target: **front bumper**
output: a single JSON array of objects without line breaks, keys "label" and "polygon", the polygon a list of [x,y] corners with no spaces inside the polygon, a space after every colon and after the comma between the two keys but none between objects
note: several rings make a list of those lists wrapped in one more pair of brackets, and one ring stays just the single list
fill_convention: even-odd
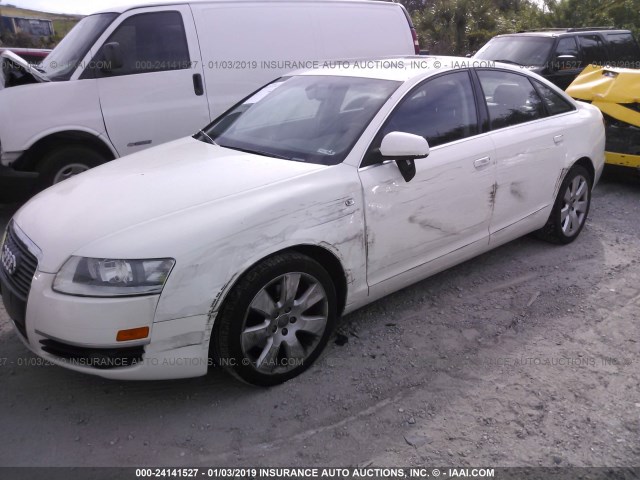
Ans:
[{"label": "front bumper", "polygon": [[[55,275],[36,271],[24,310],[25,314],[23,328],[20,328],[20,318],[16,317],[17,308],[7,309],[16,325],[20,338],[31,351],[50,362],[76,371],[113,379],[130,380],[152,380],[194,377],[206,374],[209,363],[208,354],[207,315],[195,316],[154,323],[154,316],[159,296],[111,298],[93,298],[64,295],[53,292],[52,286]],[[143,341],[116,342],[117,331],[145,326],[150,327],[150,336]],[[1,277],[3,297],[9,297],[8,285]],[[14,296],[6,305],[21,301]]]}]

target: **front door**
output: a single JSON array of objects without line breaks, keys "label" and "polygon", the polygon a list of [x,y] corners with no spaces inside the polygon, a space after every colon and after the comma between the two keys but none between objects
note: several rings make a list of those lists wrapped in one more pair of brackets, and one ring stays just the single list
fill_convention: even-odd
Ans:
[{"label": "front door", "polygon": [[564,37],[559,39],[552,57],[549,67],[549,75],[546,77],[564,91],[569,86],[586,65],[583,65],[575,36]]},{"label": "front door", "polygon": [[[478,116],[469,71],[463,70],[428,79],[410,92],[390,116],[378,135],[359,172],[363,187],[367,228],[368,284],[372,286],[475,242],[487,238],[492,211],[493,186],[495,179],[493,156],[493,144],[486,134],[479,134]],[[394,161],[376,163],[372,160],[383,136],[393,130],[424,136],[432,148],[428,158],[415,160],[417,175],[408,183],[404,180]]]},{"label": "front door", "polygon": [[188,5],[136,9],[124,15],[121,21],[110,29],[103,44],[118,44],[123,66],[110,69],[98,68],[107,58],[104,45],[94,58],[94,71],[97,78],[101,107],[108,136],[121,156],[192,134],[210,122],[209,109],[203,82],[203,70],[192,13]]}]

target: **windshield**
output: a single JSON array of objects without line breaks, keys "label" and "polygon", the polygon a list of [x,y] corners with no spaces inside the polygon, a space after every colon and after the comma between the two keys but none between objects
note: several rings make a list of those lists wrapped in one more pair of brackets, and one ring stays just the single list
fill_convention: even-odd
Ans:
[{"label": "windshield", "polygon": [[115,13],[105,13],[88,16],[84,18],[70,31],[60,43],[37,68],[47,75],[50,80],[55,81],[60,81],[69,80],[80,63],[98,38],[118,15]]},{"label": "windshield", "polygon": [[548,60],[554,42],[554,38],[546,37],[524,36],[507,36],[494,38],[478,51],[474,57],[479,59],[486,60],[501,61],[526,66],[543,66]]},{"label": "windshield", "polygon": [[196,137],[203,141],[214,142],[223,147],[284,159],[328,165],[334,165],[342,162],[376,113],[398,87],[401,82],[366,78],[327,76],[296,76],[281,79],[268,85],[221,116],[204,131],[205,135]]}]

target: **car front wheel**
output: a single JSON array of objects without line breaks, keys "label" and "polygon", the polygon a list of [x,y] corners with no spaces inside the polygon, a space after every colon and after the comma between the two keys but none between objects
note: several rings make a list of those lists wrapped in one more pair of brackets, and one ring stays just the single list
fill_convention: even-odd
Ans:
[{"label": "car front wheel", "polygon": [[279,384],[303,372],[315,361],[326,345],[336,321],[337,307],[335,288],[330,276],[318,262],[302,254],[291,252],[273,256],[256,265],[239,280],[225,301],[215,322],[211,342],[213,358],[235,376],[249,383],[262,386]]}]

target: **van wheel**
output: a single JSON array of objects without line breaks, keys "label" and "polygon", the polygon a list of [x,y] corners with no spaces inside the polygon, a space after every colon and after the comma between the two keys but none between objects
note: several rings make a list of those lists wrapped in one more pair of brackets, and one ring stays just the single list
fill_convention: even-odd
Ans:
[{"label": "van wheel", "polygon": [[578,237],[586,222],[590,207],[592,180],[588,171],[580,165],[575,165],[567,174],[561,185],[552,211],[546,225],[536,233],[538,237],[554,243],[567,244],[572,242]]},{"label": "van wheel", "polygon": [[336,321],[337,307],[335,288],[329,274],[318,262],[302,254],[292,252],[273,256],[256,265],[240,279],[225,301],[215,322],[212,334],[210,352],[216,363],[238,378],[248,383],[260,386],[276,385],[297,376],[311,366],[325,347]]},{"label": "van wheel", "polygon": [[37,170],[40,174],[39,183],[40,190],[65,180],[106,162],[106,158],[95,150],[84,146],[70,146],[56,149],[45,156],[38,165]]}]

